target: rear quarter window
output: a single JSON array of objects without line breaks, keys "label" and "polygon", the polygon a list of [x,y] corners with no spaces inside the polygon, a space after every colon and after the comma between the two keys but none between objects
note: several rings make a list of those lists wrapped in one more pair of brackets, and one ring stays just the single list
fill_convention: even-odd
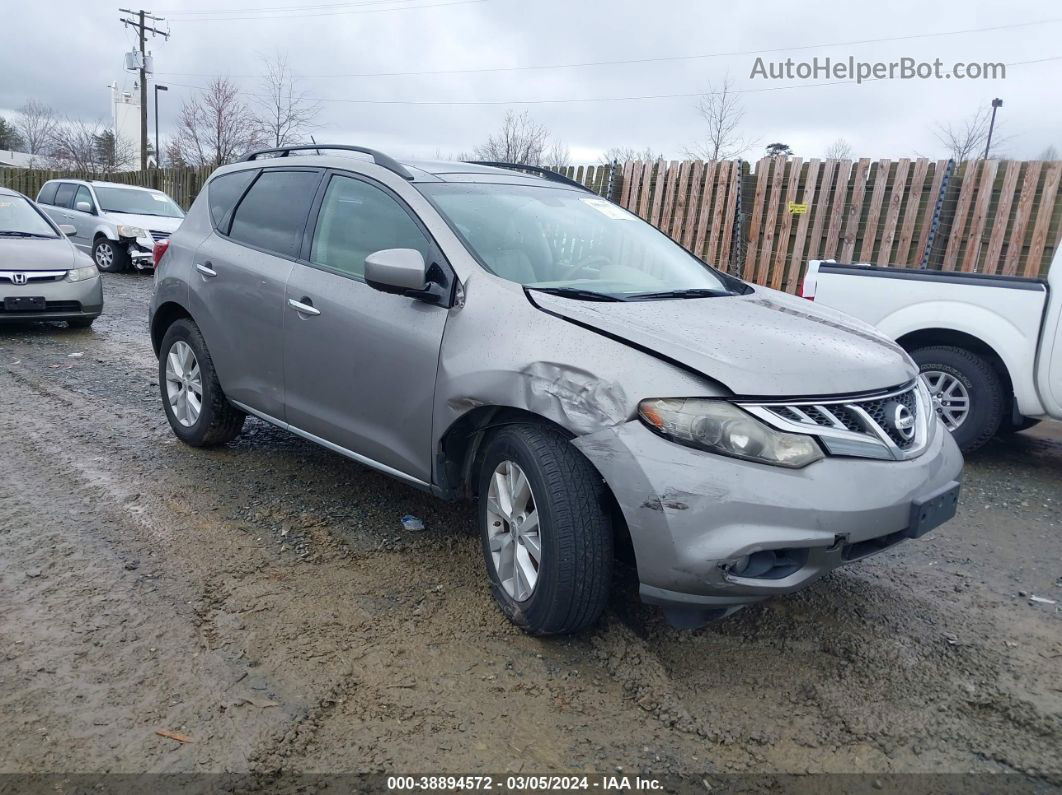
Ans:
[{"label": "rear quarter window", "polygon": [[56,192],[60,184],[55,182],[44,185],[38,195],[36,201],[42,204],[53,205],[55,201]]},{"label": "rear quarter window", "polygon": [[211,218],[216,228],[223,233],[227,233],[233,209],[246,188],[258,173],[254,168],[222,175],[210,181],[207,188],[207,197]]}]

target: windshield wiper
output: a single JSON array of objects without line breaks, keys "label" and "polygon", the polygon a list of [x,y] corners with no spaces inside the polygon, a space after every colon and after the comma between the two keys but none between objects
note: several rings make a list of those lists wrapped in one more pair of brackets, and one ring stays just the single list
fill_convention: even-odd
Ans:
[{"label": "windshield wiper", "polygon": [[13,230],[0,230],[0,236],[26,237],[29,238],[50,238],[51,236],[35,233]]},{"label": "windshield wiper", "polygon": [[690,288],[665,291],[628,294],[628,300],[648,300],[674,298],[682,299],[689,298],[704,298],[725,297],[735,295],[731,291],[706,288]]},{"label": "windshield wiper", "polygon": [[528,289],[539,291],[550,294],[579,300],[609,302],[614,302],[627,300],[617,296],[580,288],[570,287],[540,287],[528,286]]}]

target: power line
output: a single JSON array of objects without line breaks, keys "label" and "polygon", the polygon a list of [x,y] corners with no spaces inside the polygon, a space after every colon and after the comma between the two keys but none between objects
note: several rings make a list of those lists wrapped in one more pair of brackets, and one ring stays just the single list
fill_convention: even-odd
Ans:
[{"label": "power line", "polygon": [[[1062,17],[1042,20],[987,27],[861,40],[736,51],[626,59],[518,66],[481,67],[477,68],[336,74],[298,75],[300,79],[360,78],[463,74],[577,68],[680,61],[801,51],[820,48],[852,46],[997,31],[1062,22]],[[165,75],[184,76],[212,76],[199,73],[166,72]],[[236,77],[257,77],[260,75],[232,75]]]},{"label": "power line", "polygon": [[[536,99],[532,100],[507,99],[503,100],[409,100],[306,97],[314,101],[354,104],[416,106],[484,106],[562,104],[605,102],[618,102],[700,97],[721,92],[689,92],[609,97]],[[798,89],[860,84],[858,80],[845,80],[819,83],[806,83],[750,89],[731,89],[728,93],[745,94],[762,93]],[[1012,62],[1004,65],[1011,66],[1033,64],[1062,60],[1062,54],[1033,60]],[[172,82],[168,84],[205,91],[205,86],[177,83]],[[887,78],[862,79],[862,83],[887,81]],[[264,95],[246,92],[245,96],[269,98]]]},{"label": "power line", "polygon": [[[331,11],[316,13],[295,13],[279,15],[263,15],[181,18],[181,22],[214,22],[237,21],[274,20],[285,20],[303,18],[372,14],[399,11],[405,11],[488,2],[488,0],[452,0],[448,2],[440,2],[413,6],[413,5],[389,8],[357,9],[353,10]],[[391,0],[391,2],[406,2],[406,0]]]},{"label": "power line", "polygon": [[249,7],[222,9],[173,10],[166,12],[169,18],[178,17],[197,16],[213,14],[255,13],[262,12],[309,11],[396,3],[413,2],[417,0],[361,0],[357,2],[346,2],[310,5],[281,6],[269,7]]}]

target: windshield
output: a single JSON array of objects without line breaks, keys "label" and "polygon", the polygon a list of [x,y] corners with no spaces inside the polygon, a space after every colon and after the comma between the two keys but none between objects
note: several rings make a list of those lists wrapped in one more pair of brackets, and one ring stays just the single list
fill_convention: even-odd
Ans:
[{"label": "windshield", "polygon": [[0,195],[0,236],[38,237],[57,238],[56,233],[54,229],[36,208],[27,200],[20,196]]},{"label": "windshield", "polygon": [[742,291],[741,283],[717,273],[650,225],[615,204],[590,194],[543,186],[484,184],[429,183],[418,185],[464,239],[482,263],[494,274],[528,287],[565,293],[573,297],[591,299],[597,296],[623,300],[657,297],[705,297]]},{"label": "windshield", "polygon": [[173,218],[183,218],[183,214],[179,207],[164,193],[140,189],[93,186],[103,211],[132,214],[159,216]]}]

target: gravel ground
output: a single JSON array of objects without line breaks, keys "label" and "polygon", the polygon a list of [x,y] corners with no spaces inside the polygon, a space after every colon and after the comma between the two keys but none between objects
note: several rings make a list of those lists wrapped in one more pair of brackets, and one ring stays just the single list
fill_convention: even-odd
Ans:
[{"label": "gravel ground", "polygon": [[[675,631],[638,601],[631,577],[621,575],[608,613],[597,628],[576,638],[535,640],[512,628],[491,603],[469,507],[446,504],[253,419],[228,448],[201,452],[176,443],[164,419],[145,322],[151,279],[127,274],[106,277],[106,314],[87,332],[52,323],[0,331],[0,722],[0,771],[157,772],[239,771],[532,772],[623,769],[692,777],[735,772],[1021,772],[1051,787],[1062,782],[1062,607],[1032,601],[1034,595],[1062,603],[1062,432],[1052,423],[991,445],[968,461],[960,516],[925,538],[834,573],[801,594],[769,602],[699,631]],[[405,532],[399,522],[406,513],[423,518],[425,532]],[[164,738],[157,731],[178,732],[191,742]]]}]

